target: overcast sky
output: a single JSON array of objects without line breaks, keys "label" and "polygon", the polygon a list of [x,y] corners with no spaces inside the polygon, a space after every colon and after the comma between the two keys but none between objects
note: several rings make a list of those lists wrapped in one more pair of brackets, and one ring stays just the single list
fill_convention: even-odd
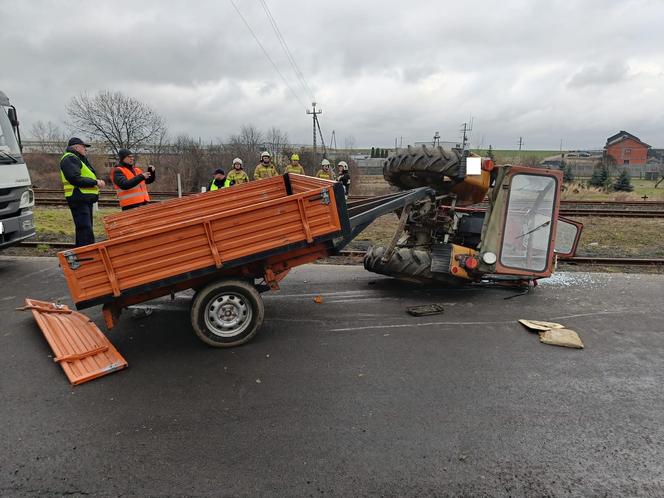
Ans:
[{"label": "overcast sky", "polygon": [[[403,137],[403,144],[428,140],[439,130],[443,140],[459,140],[459,125],[473,116],[472,146],[514,149],[520,135],[527,149],[559,149],[561,138],[565,149],[602,147],[609,136],[624,128],[655,147],[664,147],[664,0],[632,0],[372,1],[265,0],[323,113],[319,118],[326,142],[335,129],[339,147],[352,135],[358,146],[393,146],[395,137]],[[78,93],[117,90],[148,103],[166,118],[170,135],[184,133],[207,140],[223,139],[247,123],[265,129],[273,125],[287,131],[292,142],[311,143],[311,118],[304,113],[313,98],[302,88],[282,49],[259,0],[234,0],[296,95],[297,99],[265,56],[229,1],[50,1],[0,0],[0,87],[18,107],[25,135],[35,121],[65,122],[65,104]]]}]

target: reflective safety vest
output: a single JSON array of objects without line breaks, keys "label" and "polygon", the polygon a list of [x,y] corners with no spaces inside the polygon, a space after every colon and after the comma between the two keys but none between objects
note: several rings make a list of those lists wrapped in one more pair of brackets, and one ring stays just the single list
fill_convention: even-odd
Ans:
[{"label": "reflective safety vest", "polygon": [[[98,186],[82,187],[76,187],[70,183],[69,183],[61,169],[60,174],[63,185],[65,198],[72,196],[75,188],[78,188],[82,194],[90,194],[97,195],[99,194],[99,190]],[[76,154],[69,152],[65,152],[60,159],[61,163],[67,156],[73,156],[81,162],[81,177],[97,180],[96,176],[85,163]]]},{"label": "reflective safety vest", "polygon": [[262,179],[271,177],[278,176],[278,173],[274,165],[271,162],[267,165],[260,163],[255,168],[254,176],[254,180]]},{"label": "reflective safety vest", "polygon": [[[221,189],[218,187],[213,179],[211,182],[209,191],[213,191]],[[220,188],[225,188],[230,187],[231,183],[229,179],[227,178],[226,178],[222,187]]]},{"label": "reflective safety vest", "polygon": [[332,178],[331,174],[329,171],[327,172],[322,169],[317,172],[316,177],[318,178],[331,180]]},{"label": "reflective safety vest", "polygon": [[298,174],[305,175],[305,173],[304,168],[300,165],[296,165],[288,164],[285,169],[285,173],[293,173]]},{"label": "reflective safety vest", "polygon": [[242,170],[231,169],[227,175],[227,181],[235,183],[233,184],[238,184],[242,183],[249,182],[249,178],[246,172]]},{"label": "reflective safety vest", "polygon": [[115,169],[119,168],[128,180],[129,180],[142,173],[142,169],[135,167],[135,173],[130,169],[119,165],[111,170],[111,179],[119,199],[119,203],[121,207],[125,207],[144,203],[150,200],[145,181],[141,181],[138,185],[130,189],[124,190],[115,184],[114,177]]}]

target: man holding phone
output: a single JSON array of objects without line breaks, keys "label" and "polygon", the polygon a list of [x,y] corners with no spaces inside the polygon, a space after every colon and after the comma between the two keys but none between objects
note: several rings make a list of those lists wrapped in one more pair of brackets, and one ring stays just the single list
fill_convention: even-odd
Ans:
[{"label": "man holding phone", "polygon": [[111,171],[110,177],[119,199],[120,207],[124,210],[135,208],[149,203],[149,196],[146,185],[154,182],[156,178],[154,166],[149,165],[146,172],[135,166],[135,158],[132,152],[128,149],[123,148],[118,151],[118,155],[119,163]]}]

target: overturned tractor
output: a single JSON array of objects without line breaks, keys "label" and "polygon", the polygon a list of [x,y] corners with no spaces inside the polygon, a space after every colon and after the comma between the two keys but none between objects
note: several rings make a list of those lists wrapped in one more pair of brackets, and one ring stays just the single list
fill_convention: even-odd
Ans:
[{"label": "overturned tractor", "polygon": [[570,257],[574,255],[582,227],[580,223],[558,217],[562,171],[520,166],[497,166],[490,160],[459,149],[409,147],[407,151],[389,158],[385,163],[383,173],[387,182],[401,191],[425,186],[431,189],[429,196],[397,212],[399,223],[391,243],[386,246],[372,246],[363,260],[366,270],[403,279],[425,282],[457,283],[488,280],[528,284],[538,279],[550,276],[554,269],[557,257]]}]

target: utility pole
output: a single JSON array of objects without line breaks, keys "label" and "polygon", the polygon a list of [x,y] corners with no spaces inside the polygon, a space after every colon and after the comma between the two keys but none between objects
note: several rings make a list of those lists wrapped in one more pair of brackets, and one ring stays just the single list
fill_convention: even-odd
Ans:
[{"label": "utility pole", "polygon": [[319,128],[318,121],[318,115],[322,113],[322,109],[316,110],[316,102],[312,102],[312,110],[306,110],[306,113],[312,115],[313,127],[313,161],[315,166],[317,163],[317,132]]},{"label": "utility pole", "polygon": [[462,125],[462,149],[465,151],[469,140],[468,137],[468,132],[472,131],[472,124],[470,125],[466,122],[465,121]]},{"label": "utility pole", "polygon": [[332,132],[330,140],[330,147],[335,153],[337,148],[336,135],[335,130],[332,130]]},{"label": "utility pole", "polygon": [[523,144],[523,137],[519,137],[518,148],[519,152],[521,152]]}]

